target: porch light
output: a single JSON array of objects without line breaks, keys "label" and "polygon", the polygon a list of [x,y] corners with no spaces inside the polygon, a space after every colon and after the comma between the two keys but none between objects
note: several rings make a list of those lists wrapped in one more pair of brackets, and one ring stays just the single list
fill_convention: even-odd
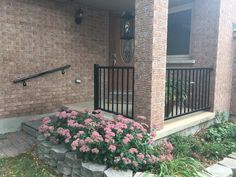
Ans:
[{"label": "porch light", "polygon": [[75,20],[76,24],[80,24],[82,21],[83,15],[83,11],[80,7],[80,9],[76,11],[75,18]]},{"label": "porch light", "polygon": [[122,16],[121,17],[121,39],[125,40],[129,40],[134,39],[134,17],[131,13],[127,12],[124,12]]}]

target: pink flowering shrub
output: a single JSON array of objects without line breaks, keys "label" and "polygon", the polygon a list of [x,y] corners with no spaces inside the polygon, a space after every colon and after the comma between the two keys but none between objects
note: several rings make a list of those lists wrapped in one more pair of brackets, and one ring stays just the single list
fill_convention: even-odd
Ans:
[{"label": "pink flowering shrub", "polygon": [[116,167],[123,170],[130,169],[134,171],[147,170],[159,161],[158,156],[157,149],[154,148],[153,141],[154,134],[149,134],[146,127],[142,124],[119,115],[115,120],[104,119],[103,114],[96,114],[92,116],[85,113],[80,117],[76,111],[66,111],[55,114],[58,119],[54,122],[47,118],[43,118],[43,123],[39,130],[42,133],[50,140],[58,144],[64,143],[69,150],[76,151],[79,157],[85,161],[89,161],[108,165],[109,166]]},{"label": "pink flowering shrub", "polygon": [[168,161],[172,161],[173,159],[173,147],[172,143],[166,140],[164,140],[164,143],[160,146],[159,151],[160,156],[159,158],[160,162]]}]

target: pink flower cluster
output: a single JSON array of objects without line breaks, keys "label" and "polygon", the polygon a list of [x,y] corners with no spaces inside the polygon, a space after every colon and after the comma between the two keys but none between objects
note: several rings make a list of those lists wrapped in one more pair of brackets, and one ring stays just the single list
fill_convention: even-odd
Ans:
[{"label": "pink flower cluster", "polygon": [[60,127],[60,128],[57,129],[57,133],[62,136],[65,136],[66,137],[65,142],[66,143],[68,143],[70,141],[71,137],[70,130],[69,129],[65,129]]},{"label": "pink flower cluster", "polygon": [[61,112],[57,112],[56,115],[58,118],[76,118],[78,116],[78,112],[74,111],[67,110],[69,111],[67,112],[65,111]]},{"label": "pink flower cluster", "polygon": [[[64,143],[68,145],[72,151],[76,151],[79,156],[88,160],[102,160],[98,158],[103,158],[103,163],[110,165],[112,164],[118,166],[126,167],[128,169],[141,170],[144,165],[148,165],[156,163],[159,159],[155,155],[151,153],[153,150],[153,138],[157,135],[153,132],[152,134],[147,133],[147,129],[144,124],[124,117],[120,115],[114,120],[105,119],[103,114],[98,110],[91,116],[89,116],[88,111],[85,111],[85,115],[81,116],[76,112],[71,110],[67,111],[59,112],[57,114],[58,119],[53,124],[50,118],[45,118],[41,127],[41,132],[46,133],[45,135],[57,140],[61,143]],[[140,120],[144,121],[146,118],[142,116],[138,116]],[[171,149],[169,143],[165,144]]]},{"label": "pink flower cluster", "polygon": [[42,124],[43,125],[39,126],[38,130],[39,132],[44,134],[45,137],[49,137],[54,130],[54,127],[49,125],[52,121],[51,118],[47,117],[45,117],[44,119],[43,117]]},{"label": "pink flower cluster", "polygon": [[165,161],[169,161],[173,160],[173,154],[172,156],[173,146],[169,141],[165,140],[164,143],[161,155],[160,156],[160,160],[161,162]]}]

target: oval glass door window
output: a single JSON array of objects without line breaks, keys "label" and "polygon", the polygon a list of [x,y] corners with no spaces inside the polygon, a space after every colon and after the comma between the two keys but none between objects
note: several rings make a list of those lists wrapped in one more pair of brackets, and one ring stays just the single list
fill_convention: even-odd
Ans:
[{"label": "oval glass door window", "polygon": [[121,56],[123,61],[128,64],[129,63],[131,62],[134,56],[134,39],[130,39],[132,40],[121,40]]}]

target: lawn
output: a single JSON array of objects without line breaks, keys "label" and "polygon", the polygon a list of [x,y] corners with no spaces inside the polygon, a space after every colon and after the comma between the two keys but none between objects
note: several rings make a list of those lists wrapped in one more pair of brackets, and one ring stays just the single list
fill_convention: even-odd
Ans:
[{"label": "lawn", "polygon": [[0,159],[0,176],[3,177],[56,177],[56,176],[52,169],[49,169],[48,166],[41,162],[32,152],[28,152],[15,157]]}]

